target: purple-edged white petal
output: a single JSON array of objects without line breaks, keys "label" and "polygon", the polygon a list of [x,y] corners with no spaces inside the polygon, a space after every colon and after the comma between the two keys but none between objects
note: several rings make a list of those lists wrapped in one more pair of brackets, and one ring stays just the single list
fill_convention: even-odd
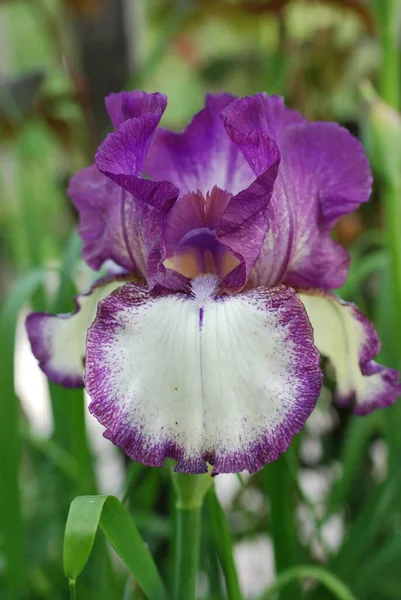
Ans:
[{"label": "purple-edged white petal", "polygon": [[205,108],[197,114],[183,132],[179,133],[161,129],[156,132],[153,142],[145,161],[144,168],[145,173],[155,180],[168,180],[177,187],[182,195],[199,189],[204,196],[215,186],[235,194],[248,187],[255,178],[252,170],[247,163],[239,148],[230,140],[224,128],[220,114],[235,98],[228,94],[206,95]]},{"label": "purple-edged white petal", "polygon": [[[346,278],[349,260],[348,253],[330,238],[330,229],[339,217],[355,209],[369,198],[372,180],[369,165],[362,146],[348,131],[334,123],[309,123],[296,112],[288,110],[280,97],[258,94],[250,98],[239,99],[229,105],[222,113],[229,136],[238,144],[247,160],[257,174],[260,169],[260,158],[263,153],[260,143],[252,143],[251,133],[264,133],[277,143],[281,156],[281,161],[267,215],[269,223],[261,253],[252,275],[253,285],[272,285],[281,281],[289,285],[334,288],[340,286]],[[238,137],[238,131],[245,134],[245,143]]]},{"label": "purple-edged white petal", "polygon": [[129,271],[146,277],[146,254],[140,222],[135,213],[135,204],[133,199],[128,193],[98,170],[96,166],[92,165],[77,172],[70,180],[69,193],[79,213],[79,224],[78,231],[83,241],[82,254],[88,265],[97,270],[108,260],[112,260]]},{"label": "purple-edged white petal", "polygon": [[133,459],[152,466],[161,466],[166,456],[178,460],[177,470],[194,473],[206,472],[206,462],[214,465],[214,472],[257,471],[287,449],[293,437],[302,427],[316,403],[321,385],[319,354],[313,343],[311,328],[303,306],[294,290],[281,286],[269,289],[257,289],[234,296],[216,296],[217,278],[205,275],[192,281],[192,295],[174,294],[152,297],[143,289],[132,284],[126,285],[101,302],[97,316],[88,333],[85,384],[91,399],[90,410],[106,428],[105,436],[121,447]]},{"label": "purple-edged white petal", "polygon": [[373,325],[358,309],[354,304],[345,302],[333,295],[325,295],[319,292],[313,293],[307,293],[301,292],[300,297],[305,307],[314,330],[315,343],[320,352],[328,358],[335,369],[337,382],[336,399],[342,405],[352,404],[355,414],[366,414],[377,408],[382,408],[392,405],[401,393],[401,386],[398,373],[377,363],[373,360],[380,350],[380,341]]},{"label": "purple-edged white petal", "polygon": [[160,93],[154,93],[150,94],[142,91],[136,91],[130,92],[124,91],[119,93],[112,93],[105,98],[106,107],[114,127],[116,129],[125,121],[132,118],[137,118],[147,114],[154,115],[159,121],[165,110],[167,105],[167,96]]},{"label": "purple-edged white petal", "polygon": [[96,316],[97,306],[100,301],[126,282],[126,279],[116,279],[104,284],[95,284],[89,293],[74,297],[75,309],[72,313],[55,315],[46,313],[32,313],[27,317],[26,326],[33,353],[39,362],[40,367],[50,380],[67,387],[82,387],[86,339],[87,331]]}]

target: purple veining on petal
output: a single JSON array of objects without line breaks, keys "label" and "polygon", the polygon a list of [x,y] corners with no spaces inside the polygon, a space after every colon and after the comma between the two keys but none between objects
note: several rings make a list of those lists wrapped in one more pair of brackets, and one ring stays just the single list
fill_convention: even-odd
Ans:
[{"label": "purple veining on petal", "polygon": [[129,219],[129,229],[126,223],[126,214],[127,205],[132,205],[133,201],[124,190],[99,171],[96,166],[92,165],[79,171],[71,178],[68,191],[79,214],[79,222],[78,231],[83,241],[82,254],[89,266],[96,270],[100,269],[106,260],[112,260],[125,269],[146,277],[146,257],[142,233],[137,215]]},{"label": "purple veining on petal", "polygon": [[[153,298],[144,290],[131,284],[125,286],[101,303],[96,320],[89,331],[88,340],[85,381],[91,399],[90,410],[106,428],[105,436],[123,449],[131,458],[151,466],[161,466],[165,458],[170,457],[179,461],[175,470],[196,473],[206,472],[206,461],[214,465],[214,474],[248,469],[251,473],[261,469],[265,462],[276,460],[288,447],[294,435],[299,432],[316,403],[321,385],[321,373],[318,353],[313,343],[311,327],[302,306],[293,290],[283,287],[253,290],[237,296],[210,296],[212,281],[205,286],[201,280],[200,287],[193,289],[192,297],[179,294]],[[247,358],[241,361],[237,370],[230,368],[228,380],[221,380],[227,359],[231,363],[238,351],[240,357],[246,352],[253,356],[253,368],[247,369]],[[269,362],[272,350],[255,356],[253,345],[266,338],[270,344],[277,344],[274,362]],[[148,352],[154,362],[148,374],[144,369]],[[224,341],[226,335],[236,337],[240,347],[233,348],[230,337]],[[243,385],[248,389],[252,410],[248,406],[247,395],[242,393]],[[203,308],[203,324],[199,330],[199,308]],[[184,397],[191,406],[190,412],[182,404]],[[164,390],[163,398],[154,393],[159,387]],[[257,414],[254,425],[248,419],[250,414]],[[168,340],[174,331],[174,344],[170,348]],[[215,400],[219,388],[226,394]],[[193,362],[196,356],[200,360],[199,369]],[[230,396],[239,384],[238,396]],[[134,366],[129,372],[125,367],[126,362]],[[182,346],[184,354],[173,355]],[[222,310],[225,318],[215,320]],[[243,315],[249,315],[251,319],[244,323]],[[158,353],[163,352],[164,360],[160,362]],[[220,354],[223,362],[214,364]],[[209,378],[219,377],[215,385]],[[169,383],[163,383],[166,371]],[[232,411],[225,409],[227,401]],[[187,397],[186,384],[191,394]],[[158,333],[154,335],[157,320]],[[284,389],[276,387],[285,383]],[[242,331],[243,339],[237,337]]]},{"label": "purple veining on petal", "polygon": [[199,328],[202,329],[203,322],[204,316],[204,307],[200,307],[199,310]]},{"label": "purple veining on petal", "polygon": [[[254,173],[258,176],[249,187],[232,198],[221,218],[217,232],[217,239],[229,247],[236,256],[241,256],[243,261],[243,268],[238,267],[235,274],[238,289],[242,288],[246,283],[251,272],[259,256],[269,225],[269,208],[280,163],[280,152],[275,143],[263,134],[254,134],[244,135],[229,129],[233,139],[237,141],[241,138],[241,143],[245,145],[256,143],[261,150],[261,156],[258,161],[258,170]],[[230,287],[233,283],[233,274],[230,272],[223,282],[223,286]]]},{"label": "purple veining on petal", "polygon": [[114,127],[116,129],[125,121],[134,118],[138,118],[144,115],[149,114],[155,115],[159,120],[165,111],[167,104],[167,96],[160,93],[155,93],[149,94],[142,91],[136,91],[130,92],[125,91],[118,93],[111,93],[105,100],[107,110]]},{"label": "purple veining on petal", "polygon": [[[84,242],[83,255],[85,259],[92,268],[99,269],[106,260],[111,259],[123,267],[143,276],[146,272],[147,253],[141,223],[143,219],[142,210],[138,205],[137,199],[151,205],[155,205],[161,210],[168,210],[177,195],[176,190],[165,183],[157,184],[140,180],[143,161],[152,139],[153,135],[167,104],[167,98],[161,94],[147,94],[143,92],[123,92],[119,94],[111,94],[105,101],[114,125],[123,129],[112,134],[99,148],[97,159],[99,169],[94,165],[80,171],[72,177],[69,188],[69,193],[79,213],[79,232]],[[135,200],[119,187],[121,178],[127,182],[128,192],[136,194]],[[102,173],[111,174],[110,180]]]}]

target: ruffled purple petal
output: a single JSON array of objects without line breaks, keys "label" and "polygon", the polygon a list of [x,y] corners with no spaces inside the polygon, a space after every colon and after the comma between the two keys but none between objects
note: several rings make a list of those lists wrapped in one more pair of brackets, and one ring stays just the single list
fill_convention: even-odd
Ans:
[{"label": "ruffled purple petal", "polygon": [[96,270],[100,269],[104,262],[110,259],[129,271],[146,277],[146,255],[140,221],[136,218],[134,202],[127,192],[99,171],[96,166],[92,165],[79,171],[71,178],[68,192],[79,214],[79,222],[78,231],[83,241],[82,255],[89,266]]},{"label": "ruffled purple petal", "polygon": [[111,93],[105,100],[107,110],[114,127],[116,129],[125,121],[133,118],[137,118],[147,114],[154,115],[159,122],[167,106],[167,96],[160,93],[155,93],[149,94],[142,91],[136,91],[130,92],[125,91],[118,93]]},{"label": "ruffled purple petal", "polygon": [[280,161],[280,154],[275,142],[262,133],[243,134],[240,132],[231,130],[230,133],[233,140],[240,145],[247,148],[257,146],[260,150],[256,165],[251,165],[258,176],[253,183],[230,200],[222,216],[216,232],[217,239],[230,248],[235,255],[242,258],[243,264],[242,274],[239,268],[234,273],[230,273],[223,282],[224,287],[236,287],[243,288],[259,256],[269,223],[268,218],[268,210],[271,199]]},{"label": "ruffled purple petal", "polygon": [[258,143],[253,143],[248,134],[262,132],[276,142],[281,154],[281,162],[267,214],[269,224],[259,259],[252,274],[253,285],[272,285],[283,280],[286,284],[332,288],[342,285],[346,277],[348,268],[348,256],[345,250],[330,239],[330,230],[339,217],[355,209],[369,198],[372,180],[369,165],[361,145],[348,131],[333,123],[309,123],[296,112],[288,110],[280,98],[258,93],[255,97],[239,99],[230,104],[223,112],[224,121],[230,136],[234,140],[233,133],[238,131],[248,135],[244,144],[237,134],[236,142],[257,175],[263,163],[263,147]]},{"label": "ruffled purple petal", "polygon": [[284,133],[287,127],[292,125],[304,123],[308,121],[297,111],[287,108],[282,97],[274,95],[268,96],[265,92],[260,92],[251,97],[240,98],[233,102],[222,111],[222,115],[226,126],[231,126],[247,135],[257,131],[263,132],[269,137],[276,141],[280,148]]},{"label": "ruffled purple petal", "polygon": [[[161,94],[147,94],[143,92],[124,92],[117,94],[111,94],[105,101],[115,128],[122,128],[110,136],[100,147],[97,158],[99,168],[111,177],[108,178],[93,165],[80,171],[71,179],[69,192],[79,212],[79,231],[83,241],[83,256],[92,268],[99,269],[106,260],[110,259],[134,273],[145,276],[149,251],[144,240],[147,222],[151,211],[137,205],[140,201],[163,211],[168,209],[176,196],[176,191],[166,183],[156,184],[140,180],[143,161],[152,139],[153,135],[167,104],[167,97]],[[127,184],[128,192],[135,194],[135,200],[116,183],[121,183],[121,177]]]},{"label": "ruffled purple petal", "polygon": [[345,129],[334,123],[315,122],[298,126],[288,129],[284,142],[285,154],[283,174],[284,182],[292,180],[292,188],[289,193],[296,208],[295,234],[291,257],[285,279],[289,285],[300,285],[319,286],[328,289],[341,286],[347,277],[349,260],[347,252],[330,238],[330,230],[340,217],[358,208],[360,204],[368,201],[371,192],[372,178],[368,161],[361,143]]},{"label": "ruffled purple petal", "polygon": [[83,387],[83,374],[85,355],[85,348],[87,331],[95,317],[98,303],[104,298],[127,281],[127,277],[115,277],[113,278],[103,278],[94,284],[88,293],[79,295],[74,298],[75,309],[72,313],[56,315],[45,313],[31,313],[26,320],[26,327],[33,353],[39,362],[39,366],[49,379],[54,382],[69,388]]},{"label": "ruffled purple petal", "polygon": [[91,398],[90,411],[106,427],[105,436],[123,449],[133,459],[151,466],[161,466],[165,458],[171,457],[179,462],[175,470],[193,473],[207,472],[206,462],[214,466],[214,474],[244,470],[257,471],[267,462],[275,461],[288,447],[293,437],[302,427],[316,403],[321,387],[320,357],[313,343],[311,327],[304,309],[295,292],[289,288],[258,289],[234,296],[216,296],[217,279],[211,276],[203,276],[193,281],[191,295],[174,294],[151,296],[142,288],[129,283],[103,301],[88,334],[85,385]]},{"label": "ruffled purple petal", "polygon": [[352,405],[355,414],[367,414],[378,408],[384,408],[392,405],[401,394],[401,386],[398,373],[377,363],[373,360],[380,350],[380,341],[373,325],[358,309],[354,304],[345,302],[333,295],[324,294],[320,292],[301,292],[300,297],[305,307],[314,330],[315,343],[320,352],[328,358],[335,369],[337,385],[336,392],[336,400],[341,405]]},{"label": "ruffled purple petal", "polygon": [[155,180],[167,180],[174,184],[179,190],[181,195],[198,190],[205,196],[215,186],[234,194],[248,187],[255,178],[253,173],[243,156],[239,148],[231,142],[224,128],[220,114],[235,98],[228,94],[206,95],[205,108],[194,117],[192,121],[182,133],[177,133],[161,129],[156,132],[152,145],[145,161],[144,168],[145,173]]},{"label": "ruffled purple petal", "polygon": [[146,275],[150,288],[165,277],[165,269],[162,264],[166,257],[164,238],[164,218],[177,199],[178,191],[173,185],[165,181],[155,182],[139,178],[143,161],[157,122],[148,118],[140,117],[131,119],[122,123],[116,133],[110,134],[100,147],[95,159],[98,168],[110,178],[129,193],[124,202],[124,211],[125,235],[129,236],[135,229],[140,231],[140,242],[146,257]]}]

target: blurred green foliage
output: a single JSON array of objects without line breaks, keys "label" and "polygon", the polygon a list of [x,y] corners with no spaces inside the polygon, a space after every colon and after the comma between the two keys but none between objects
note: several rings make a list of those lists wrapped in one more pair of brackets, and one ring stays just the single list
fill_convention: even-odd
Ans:
[{"label": "blurred green foliage", "polygon": [[[86,284],[93,275],[79,260],[79,242],[74,232],[77,217],[65,193],[68,179],[74,171],[92,161],[95,147],[108,130],[102,103],[106,91],[137,88],[168,93],[170,102],[163,124],[180,129],[202,105],[204,92],[224,89],[243,96],[260,90],[285,95],[288,104],[314,119],[335,119],[366,140],[376,177],[372,203],[338,223],[335,236],[350,250],[353,261],[349,280],[340,292],[345,299],[356,301],[377,325],[383,344],[382,361],[400,368],[401,302],[401,189],[397,159],[401,154],[399,104],[401,75],[399,67],[401,3],[397,0],[140,0],[123,2],[110,0],[0,0],[0,284],[2,301],[0,384],[0,600],[62,600],[70,596],[62,567],[63,534],[69,505],[76,495],[97,494],[96,457],[88,439],[83,393],[49,385],[54,430],[50,437],[38,437],[14,388],[13,364],[17,321],[21,309],[69,311],[74,290]],[[307,428],[295,440],[289,453],[239,486],[226,512],[211,489],[202,513],[201,567],[206,583],[202,599],[242,598],[233,560],[235,544],[269,534],[273,541],[278,578],[274,590],[262,597],[328,599],[354,596],[362,600],[399,600],[401,596],[401,466],[400,405],[361,419],[329,404],[330,380],[317,409],[322,418],[330,416],[330,430],[317,436]],[[173,529],[170,514],[173,503],[166,470],[125,463],[126,488],[112,492],[122,499],[154,557],[164,579],[171,588]],[[127,568],[115,559],[102,534],[97,534],[88,564],[77,584],[78,599],[92,600],[142,597]],[[322,501],[316,502],[300,482],[301,472],[335,472]],[[325,528],[334,515],[342,517],[345,533],[336,549],[327,547]],[[323,448],[317,459],[306,459],[301,447],[311,437]],[[372,444],[379,444],[388,459],[378,475],[372,455]],[[366,79],[376,87],[383,101],[371,94],[366,105]],[[302,535],[305,519],[311,524],[313,535]],[[263,498],[262,506],[249,501],[256,494]]]}]

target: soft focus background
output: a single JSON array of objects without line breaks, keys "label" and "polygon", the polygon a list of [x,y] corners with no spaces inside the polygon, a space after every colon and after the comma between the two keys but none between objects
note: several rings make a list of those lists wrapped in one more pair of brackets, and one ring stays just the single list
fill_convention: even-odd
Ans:
[{"label": "soft focus background", "polygon": [[[314,119],[337,120],[364,141],[375,172],[375,185],[371,203],[339,222],[335,236],[352,254],[352,269],[341,297],[355,301],[377,326],[383,343],[382,363],[401,368],[401,127],[399,119],[401,3],[393,0],[0,0],[0,293],[3,305],[0,323],[0,600],[68,599],[69,591],[62,567],[63,534],[69,504],[76,495],[99,492],[112,493],[124,501],[167,582],[171,581],[172,495],[167,472],[131,463],[101,435],[101,429],[85,409],[82,392],[65,390],[46,381],[32,357],[22,323],[29,310],[71,311],[73,291],[86,289],[95,276],[79,259],[79,241],[75,232],[77,216],[66,194],[67,181],[73,172],[93,161],[94,150],[110,128],[102,100],[109,92],[136,88],[167,93],[170,101],[162,124],[179,130],[202,105],[205,91],[225,90],[244,96],[263,90],[285,96],[287,104]],[[231,530],[234,554],[244,598],[258,598],[284,569],[305,563],[323,565],[348,585],[358,600],[401,600],[401,404],[363,418],[331,404],[333,384],[329,374],[318,406],[286,455],[254,476],[219,475],[216,480],[217,496],[228,520],[216,519],[216,506],[210,498],[204,509],[199,599],[217,600],[227,598],[221,575],[219,541]],[[86,600],[138,599],[142,597],[125,569],[99,533],[88,565],[78,582],[78,598]],[[265,598],[327,600],[336,596],[308,577]]]}]

